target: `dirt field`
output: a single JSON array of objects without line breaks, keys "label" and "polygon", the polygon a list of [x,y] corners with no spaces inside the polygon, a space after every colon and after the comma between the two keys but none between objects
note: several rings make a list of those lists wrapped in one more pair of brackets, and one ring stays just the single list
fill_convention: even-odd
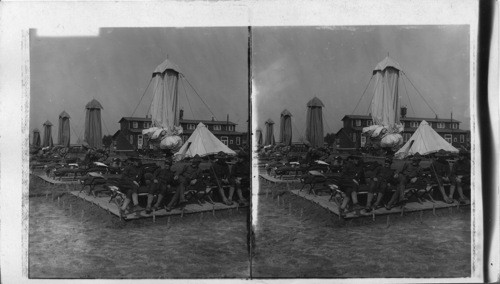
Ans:
[{"label": "dirt field", "polygon": [[217,211],[213,217],[212,213],[206,214],[184,215],[184,217],[158,218],[155,223],[150,219],[125,222],[97,207],[71,196],[65,195],[52,200],[51,195],[45,196],[44,192],[58,189],[35,182],[37,188],[32,187],[30,193],[42,193],[42,197],[31,197],[29,204],[30,208],[29,249],[29,278],[227,278],[247,278],[250,272],[247,245],[247,210]]},{"label": "dirt field", "polygon": [[253,277],[269,278],[274,277],[293,278],[298,277],[355,278],[416,277],[466,277],[471,275],[471,250],[470,207],[455,208],[437,211],[435,216],[431,212],[419,213],[403,216],[399,215],[379,218],[374,221],[370,219],[344,221],[320,207],[299,197],[284,193],[280,198],[279,206],[276,197],[261,195],[259,199],[259,223],[255,233],[255,247],[252,267]]}]

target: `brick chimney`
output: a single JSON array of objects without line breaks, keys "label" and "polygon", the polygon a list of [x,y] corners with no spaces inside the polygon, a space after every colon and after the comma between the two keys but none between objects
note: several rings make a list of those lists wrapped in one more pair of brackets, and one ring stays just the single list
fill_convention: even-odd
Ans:
[{"label": "brick chimney", "polygon": [[407,112],[407,108],[408,107],[404,106],[402,107],[401,108],[401,118],[406,118]]}]

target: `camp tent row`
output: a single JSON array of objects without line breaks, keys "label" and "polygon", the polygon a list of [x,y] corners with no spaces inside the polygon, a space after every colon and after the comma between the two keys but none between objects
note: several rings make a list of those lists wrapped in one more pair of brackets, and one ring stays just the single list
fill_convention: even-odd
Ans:
[{"label": "camp tent row", "polygon": [[[322,109],[324,105],[321,100],[315,97],[307,103],[306,137],[308,143],[314,147],[319,147],[323,146],[324,140],[323,118]],[[280,126],[279,130],[280,134],[280,141],[283,145],[288,146],[292,144],[292,114],[286,109],[282,111],[280,118]],[[262,132],[259,128],[256,132],[257,136],[257,142],[259,146],[275,145],[274,132],[274,122],[272,119],[268,119],[265,123],[266,134],[262,142]]]},{"label": "camp tent row", "polygon": [[[84,141],[88,143],[89,146],[96,148],[102,148],[102,138],[101,115],[102,104],[94,99],[85,106],[86,110],[85,125]],[[58,140],[59,145],[66,147],[70,147],[70,117],[66,111],[62,111],[59,117]],[[44,132],[43,139],[40,139],[40,134],[38,129],[33,129],[33,136],[32,145],[36,147],[42,146],[43,147],[53,147],[52,130],[53,124],[47,120],[43,125]]]}]

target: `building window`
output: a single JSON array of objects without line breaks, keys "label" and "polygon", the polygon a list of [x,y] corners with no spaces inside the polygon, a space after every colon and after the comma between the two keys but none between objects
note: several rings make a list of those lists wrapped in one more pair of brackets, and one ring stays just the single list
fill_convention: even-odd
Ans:
[{"label": "building window", "polygon": [[404,142],[407,142],[411,137],[411,133],[404,133],[403,136]]},{"label": "building window", "polygon": [[228,131],[234,131],[234,125],[229,125],[228,127]]},{"label": "building window", "polygon": [[222,136],[221,138],[221,142],[227,146],[228,144],[228,137],[226,136]]},{"label": "building window", "polygon": [[229,144],[232,145],[234,144],[234,142],[232,138],[230,141],[229,139]]},{"label": "building window", "polygon": [[335,139],[336,145],[340,145],[340,139],[338,138]]},{"label": "building window", "polygon": [[361,138],[361,147],[364,147],[366,143],[366,137],[362,135]]},{"label": "building window", "polygon": [[138,135],[138,148],[141,149],[142,149],[143,143],[143,137],[142,135]]},{"label": "building window", "polygon": [[187,127],[188,130],[194,130],[195,129],[195,125],[193,124],[188,124]]},{"label": "building window", "polygon": [[418,126],[418,121],[411,121],[410,123],[410,127],[415,128],[419,127]]},{"label": "building window", "polygon": [[354,133],[353,132],[352,137],[353,142],[356,142],[356,133]]},{"label": "building window", "polygon": [[361,126],[361,120],[357,119],[356,121],[355,119],[356,126],[359,126],[357,127]]},{"label": "building window", "polygon": [[144,122],[144,128],[150,128],[150,123],[148,122]]},{"label": "building window", "polygon": [[460,136],[460,143],[464,143],[464,139],[465,141],[464,136],[462,133]]},{"label": "building window", "polygon": [[452,142],[452,135],[450,134],[446,134],[445,133],[444,138],[447,142],[451,144]]},{"label": "building window", "polygon": [[441,128],[439,129],[445,128],[445,123],[443,122],[438,122],[437,124],[437,128]]},{"label": "building window", "polygon": [[132,122],[132,128],[136,129],[137,127],[138,129],[138,122]]},{"label": "building window", "polygon": [[452,123],[452,129],[458,129],[458,124],[456,123]]},{"label": "building window", "polygon": [[457,142],[458,141],[457,137],[453,137],[453,142]]},{"label": "building window", "polygon": [[220,131],[221,129],[221,125],[214,125],[213,128],[213,130],[217,130]]},{"label": "building window", "polygon": [[241,143],[241,138],[240,137],[236,137],[236,145],[240,145]]},{"label": "building window", "polygon": [[129,141],[131,145],[135,144],[132,142],[134,142],[133,135],[130,135],[129,137]]},{"label": "building window", "polygon": [[373,125],[373,122],[374,121],[370,120],[365,121],[367,122],[367,126],[369,126]]}]

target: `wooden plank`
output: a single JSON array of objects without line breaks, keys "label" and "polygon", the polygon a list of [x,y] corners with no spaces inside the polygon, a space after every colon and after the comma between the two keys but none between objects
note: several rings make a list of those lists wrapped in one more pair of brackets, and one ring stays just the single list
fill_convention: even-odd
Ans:
[{"label": "wooden plank", "polygon": [[30,173],[35,176],[36,176],[41,179],[52,184],[77,184],[81,183],[77,180],[69,181],[62,181],[53,179],[49,177],[44,174]]},{"label": "wooden plank", "polygon": [[[308,200],[338,215],[339,215],[340,209],[338,205],[333,201],[329,201],[331,195],[316,195],[308,194],[304,191],[294,190],[289,191],[295,195]],[[407,203],[405,207],[403,212],[412,212],[444,208],[453,207],[457,206],[457,203],[448,204],[444,202],[440,201],[433,202],[429,201],[425,201],[421,204],[417,202],[413,202]],[[345,219],[355,218],[362,217],[368,217],[373,215],[377,216],[377,215],[400,214],[403,210],[399,207],[395,207],[390,210],[388,210],[383,207],[369,213],[363,212],[365,211],[360,212],[360,215],[356,215],[355,212],[350,212],[346,214]],[[469,201],[466,205],[470,205]]]},{"label": "wooden plank", "polygon": [[258,175],[263,179],[269,182],[276,183],[300,183],[300,180],[298,179],[279,179],[271,176],[265,173],[262,173]]},{"label": "wooden plank", "polygon": [[[216,203],[212,204],[207,202],[201,205],[197,204],[187,204],[183,212],[180,208],[176,208],[168,212],[164,209],[158,210],[154,212],[154,216],[157,217],[177,215],[190,214],[222,210],[234,209],[247,207],[249,206],[239,206],[236,202],[231,206],[220,203]],[[87,201],[95,204],[105,210],[116,216],[120,216],[119,212],[118,207],[114,202],[109,202],[110,196],[100,197],[95,197],[92,195],[88,195],[85,193],[79,193],[79,191],[72,191],[71,194],[79,198],[83,199]],[[128,220],[146,218],[153,218],[153,214],[146,214],[145,211],[129,214],[123,219]]]}]

